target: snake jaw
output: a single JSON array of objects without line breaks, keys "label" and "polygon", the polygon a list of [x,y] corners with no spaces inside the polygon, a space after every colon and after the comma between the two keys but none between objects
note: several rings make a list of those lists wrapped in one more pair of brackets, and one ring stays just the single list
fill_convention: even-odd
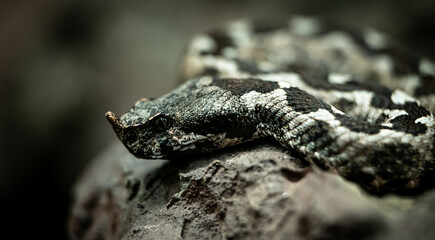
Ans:
[{"label": "snake jaw", "polygon": [[178,130],[172,130],[172,129],[167,132],[172,136],[170,137],[171,141],[172,151],[184,152],[188,150],[193,150],[203,145],[200,144],[215,143],[216,143],[223,139],[225,135],[225,133],[221,134],[209,134],[205,136],[194,132],[186,133],[182,131]]}]

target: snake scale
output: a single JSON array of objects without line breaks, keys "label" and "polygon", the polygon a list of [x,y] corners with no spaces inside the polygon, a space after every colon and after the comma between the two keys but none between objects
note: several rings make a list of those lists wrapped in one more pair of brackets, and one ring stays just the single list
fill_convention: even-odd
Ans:
[{"label": "snake scale", "polygon": [[392,42],[389,37],[372,29],[356,32],[338,27],[332,27],[315,18],[293,17],[279,25],[260,25],[244,20],[232,22],[219,29],[196,35],[188,47],[182,70],[183,79],[190,79],[173,91],[156,99],[140,99],[129,112],[120,117],[108,111],[106,116],[119,138],[131,153],[140,158],[176,158],[181,155],[208,152],[264,137],[273,138],[283,146],[299,154],[309,162],[323,169],[333,171],[371,190],[385,192],[409,193],[423,190],[433,185],[435,172],[434,149],[435,120],[432,113],[435,108],[435,64],[429,60],[420,57]]}]

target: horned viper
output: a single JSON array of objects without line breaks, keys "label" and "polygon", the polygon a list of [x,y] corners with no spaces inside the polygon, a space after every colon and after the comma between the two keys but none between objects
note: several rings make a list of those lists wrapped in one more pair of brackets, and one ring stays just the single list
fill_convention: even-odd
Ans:
[{"label": "horned viper", "polygon": [[263,137],[273,138],[286,148],[296,151],[308,161],[324,169],[333,170],[367,188],[389,192],[405,192],[423,189],[433,182],[435,169],[434,150],[435,121],[432,112],[435,108],[435,64],[428,59],[419,57],[391,42],[387,36],[371,29],[360,32],[331,27],[314,18],[294,17],[280,26],[266,27],[242,20],[230,23],[224,28],[195,36],[188,47],[182,70],[184,78],[189,80],[175,90],[154,100],[140,99],[130,111],[119,118],[109,111],[106,116],[118,136],[131,153],[140,158],[176,158],[180,155],[211,151]]}]

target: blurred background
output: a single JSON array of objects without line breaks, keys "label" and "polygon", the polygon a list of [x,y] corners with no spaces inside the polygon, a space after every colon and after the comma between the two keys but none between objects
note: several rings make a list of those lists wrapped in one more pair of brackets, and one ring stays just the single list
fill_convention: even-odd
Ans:
[{"label": "blurred background", "polygon": [[395,1],[381,0],[349,1],[301,0],[262,1],[198,0],[170,1],[166,0],[132,1],[97,0],[23,0],[21,1],[0,1],[0,198],[4,223],[0,239],[28,238],[34,236],[50,239],[67,239],[66,221],[73,183],[90,160],[117,138],[103,116],[107,109],[119,114],[128,110],[137,99],[144,97],[156,97],[174,88],[177,82],[178,63],[182,57],[184,48],[192,35],[229,20],[245,17],[253,18],[284,17],[292,14],[321,16],[327,19],[344,23],[354,28],[370,26],[387,33],[422,54],[434,58],[435,54],[435,0]]}]

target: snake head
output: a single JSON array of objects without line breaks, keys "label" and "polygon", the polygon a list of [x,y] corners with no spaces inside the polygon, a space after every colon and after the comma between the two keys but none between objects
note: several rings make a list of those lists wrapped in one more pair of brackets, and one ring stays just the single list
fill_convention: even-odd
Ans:
[{"label": "snake head", "polygon": [[[110,111],[105,114],[107,119],[112,126],[116,134],[128,150],[134,155],[139,158],[151,159],[164,158],[168,159],[193,152],[208,152],[218,148],[222,148],[229,144],[226,138],[226,132],[221,132],[207,134],[198,131],[205,129],[200,129],[196,126],[189,127],[184,124],[179,124],[177,120],[178,117],[160,112],[150,117],[144,122],[132,124],[127,124],[124,119],[125,114],[121,119]],[[213,132],[210,128],[206,128],[208,131]]]},{"label": "snake head", "polygon": [[113,112],[106,112],[106,117],[113,128],[116,134],[130,152],[139,158],[172,158],[196,152],[207,152],[253,139],[257,136],[255,119],[251,119],[247,111],[235,96],[226,91],[214,87],[204,90],[196,85],[197,81],[193,80],[181,86],[173,92],[153,100],[143,99],[138,101],[131,110],[118,118]]},{"label": "snake head", "polygon": [[174,121],[173,117],[163,113],[159,112],[151,116],[144,120],[139,119],[139,122],[132,123],[124,117],[119,118],[113,113],[109,111],[105,115],[107,119],[112,126],[117,136],[131,153],[140,158],[161,158],[166,156],[168,152],[167,149],[174,145],[172,140],[171,131]]}]

